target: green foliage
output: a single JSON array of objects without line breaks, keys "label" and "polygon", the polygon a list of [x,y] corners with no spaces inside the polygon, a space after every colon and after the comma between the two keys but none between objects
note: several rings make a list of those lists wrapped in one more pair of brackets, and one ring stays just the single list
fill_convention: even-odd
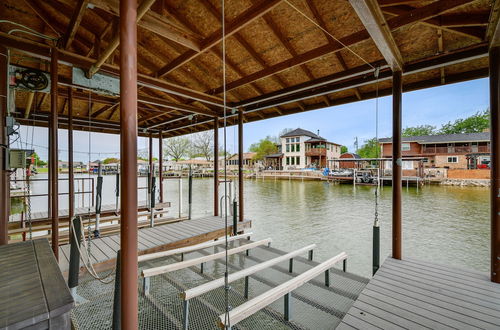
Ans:
[{"label": "green foliage", "polygon": [[[137,160],[138,158],[138,160],[149,161],[149,158],[147,157],[142,157],[138,156]],[[157,157],[153,157],[153,161],[159,160],[158,159]]]},{"label": "green foliage", "polygon": [[408,137],[411,136],[416,136],[433,135],[438,133],[435,126],[429,125],[418,125],[420,126],[408,127],[404,128],[402,132],[402,136]]},{"label": "green foliage", "polygon": [[113,158],[113,157],[111,158],[105,158],[102,163],[105,164],[118,163],[119,161],[119,159],[117,158]]},{"label": "green foliage", "polygon": [[44,161],[40,159],[38,154],[35,151],[33,155],[34,157],[36,166],[43,166],[47,165],[47,162]]},{"label": "green foliage", "polygon": [[439,132],[441,134],[448,134],[471,133],[475,133],[482,132],[486,129],[490,127],[490,117],[489,108],[483,111],[479,111],[475,114],[471,116],[464,119],[458,119],[453,122],[449,122],[443,125]]},{"label": "green foliage", "polygon": [[177,161],[190,154],[191,144],[189,139],[185,137],[181,137],[177,137],[169,138],[165,140],[164,148],[163,152],[172,160]]},{"label": "green foliage", "polygon": [[255,160],[262,160],[267,155],[275,153],[279,150],[278,149],[275,143],[270,136],[265,137],[267,138],[262,139],[258,142],[257,143],[253,143],[249,148],[250,152],[254,152],[257,154],[252,158]]},{"label": "green foliage", "polygon": [[341,154],[347,153],[348,151],[348,150],[347,146],[341,146]]},{"label": "green foliage", "polygon": [[359,148],[357,153],[363,158],[375,158],[379,157],[379,145],[376,139],[377,138],[371,138],[373,139],[366,140],[364,144]]}]

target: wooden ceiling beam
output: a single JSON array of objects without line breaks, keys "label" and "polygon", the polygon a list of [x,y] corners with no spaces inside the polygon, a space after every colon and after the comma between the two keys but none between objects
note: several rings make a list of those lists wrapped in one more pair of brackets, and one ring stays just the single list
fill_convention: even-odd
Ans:
[{"label": "wooden ceiling beam", "polygon": [[[328,44],[303,53],[300,55],[273,65],[266,69],[261,70],[248,75],[240,79],[230,82],[226,86],[226,90],[231,90],[250,83],[267,77],[286,70],[293,67],[306,63],[342,49],[344,47],[337,45]],[[475,0],[441,0],[419,8],[418,8],[399,16],[393,18],[387,21],[389,28],[393,31],[405,26],[419,22],[440,15],[445,12],[452,10]],[[350,46],[369,39],[370,37],[366,30],[363,30],[339,39],[345,46]],[[214,90],[214,94],[219,94],[222,90],[222,86]]]},{"label": "wooden ceiling beam", "polygon": [[[322,31],[325,37],[331,45],[338,42],[332,38],[326,31],[328,31],[326,23],[317,9],[313,1],[307,1],[307,4],[313,15],[316,21],[323,29]],[[335,53],[337,59],[343,70],[347,70],[349,69],[340,51]],[[356,96],[361,101],[361,96],[360,92],[358,88],[354,88],[354,92]],[[330,103],[329,98],[325,95],[323,98],[329,107]]]},{"label": "wooden ceiling beam", "polygon": [[490,15],[489,23],[487,29],[487,39],[490,43],[490,47],[500,46],[500,0],[496,0],[492,7]]},{"label": "wooden ceiling beam", "polygon": [[483,13],[467,13],[449,14],[440,16],[439,20],[442,26],[449,27],[455,27],[478,26],[488,26],[489,12],[485,12]]},{"label": "wooden ceiling beam", "polygon": [[34,0],[24,0],[24,1],[41,20],[59,37],[60,37],[60,35],[59,31],[52,26],[52,22],[51,18],[47,17],[45,13],[44,12]]},{"label": "wooden ceiling beam", "polygon": [[[221,107],[223,103],[219,97],[210,95],[163,80],[142,74],[138,74],[138,84],[149,88],[156,89],[174,95],[185,97],[187,99],[191,99]],[[0,32],[0,43],[11,49],[15,49],[22,52],[30,54],[38,58],[46,59],[50,59],[50,47],[44,44]],[[96,60],[75,54],[65,50],[60,50],[60,63],[65,64],[70,64],[87,70]],[[106,74],[117,77],[119,76],[119,68],[116,66],[104,64],[102,69]]]},{"label": "wooden ceiling beam", "polygon": [[[424,25],[434,28],[441,28],[446,31],[460,35],[478,40],[483,40],[484,36],[484,32],[481,29],[473,27],[452,27],[444,26],[441,21],[440,17],[434,17],[418,22]],[[416,9],[409,6],[399,6],[397,7],[389,7],[383,8],[383,12],[386,13],[399,16],[401,15],[405,15],[412,10]]]},{"label": "wooden ceiling beam", "polygon": [[402,56],[389,28],[382,12],[376,0],[348,0],[356,12],[358,17],[361,21],[370,35],[375,44],[386,61],[393,71],[402,71],[404,64]]},{"label": "wooden ceiling beam", "polygon": [[[227,38],[265,14],[280,4],[282,0],[260,0],[258,4],[252,6],[241,14],[239,15],[232,21],[225,26],[225,37]],[[191,50],[187,51],[165,66],[157,72],[158,77],[162,77],[185,64],[204,52],[221,42],[223,38],[222,33],[222,29],[219,29],[202,41],[201,48],[199,52]]]},{"label": "wooden ceiling beam", "polygon": [[66,33],[64,37],[64,48],[67,49],[70,47],[73,40],[76,34],[76,32],[84,15],[85,10],[87,7],[89,0],[78,0],[72,16]]},{"label": "wooden ceiling beam", "polygon": [[378,3],[380,7],[386,7],[400,5],[410,5],[417,4],[422,2],[422,0],[378,0]]}]

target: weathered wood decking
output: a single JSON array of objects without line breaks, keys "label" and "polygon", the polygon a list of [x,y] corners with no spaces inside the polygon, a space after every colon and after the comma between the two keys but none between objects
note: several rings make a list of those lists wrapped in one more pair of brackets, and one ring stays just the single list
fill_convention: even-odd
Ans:
[{"label": "weathered wood decking", "polygon": [[435,329],[500,329],[500,285],[490,282],[489,277],[484,273],[445,266],[411,259],[399,260],[387,258],[379,270],[362,292],[349,310],[337,329],[418,329],[426,328]]},{"label": "weathered wood decking", "polygon": [[[140,254],[156,252],[196,244],[223,236],[224,234],[224,219],[220,217],[209,216],[195,219],[160,225],[150,228],[145,228],[139,229],[138,249]],[[97,269],[105,269],[113,266],[115,261],[117,252],[120,247],[120,239],[119,235],[113,235],[91,240],[91,248],[92,260]],[[66,244],[59,247],[60,254],[59,267],[63,273],[67,272],[69,264],[70,250],[70,245]],[[238,230],[250,227],[252,221],[247,220],[238,223]],[[233,229],[231,224],[228,229]]]}]

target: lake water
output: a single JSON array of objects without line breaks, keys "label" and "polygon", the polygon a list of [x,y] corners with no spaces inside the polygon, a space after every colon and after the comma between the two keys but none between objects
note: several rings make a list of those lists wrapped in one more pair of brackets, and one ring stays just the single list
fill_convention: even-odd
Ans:
[{"label": "lake water", "polygon": [[[315,242],[318,246],[315,255],[315,260],[324,260],[344,250],[349,255],[348,270],[366,276],[371,276],[372,240],[372,227],[374,219],[374,187],[365,186],[337,185],[313,181],[306,182],[270,179],[265,181],[259,180],[245,180],[245,217],[252,220],[253,239],[273,238],[273,246],[286,250],[292,250]],[[441,186],[426,186],[417,190],[415,187],[403,188],[403,256],[411,257],[488,272],[489,268],[490,227],[489,212],[489,188]],[[391,254],[391,187],[383,187],[380,192],[379,213],[381,233],[381,259]],[[195,179],[193,185],[193,217],[212,214],[213,205],[212,194],[212,179]],[[164,180],[165,200],[172,202],[172,215],[178,215],[178,182],[174,180]],[[103,195],[103,204],[114,204],[115,176],[104,176]],[[32,198],[32,211],[46,210],[47,198]],[[33,186],[33,193],[47,193],[47,182],[35,182]],[[183,213],[187,214],[187,179],[183,183]],[[66,208],[67,196],[60,196],[60,208]],[[146,200],[146,190],[139,190],[139,200]],[[60,191],[67,191],[67,181],[61,181]],[[139,186],[146,186],[146,178],[139,178]],[[76,205],[81,206],[81,198],[77,196]],[[46,178],[46,174],[39,174],[36,178]]]}]

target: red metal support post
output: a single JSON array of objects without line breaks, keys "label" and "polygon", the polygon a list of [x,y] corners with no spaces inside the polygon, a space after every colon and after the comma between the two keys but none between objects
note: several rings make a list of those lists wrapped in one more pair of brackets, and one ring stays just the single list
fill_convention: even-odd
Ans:
[{"label": "red metal support post", "polygon": [[238,174],[238,182],[239,194],[238,192],[239,200],[239,221],[242,222],[244,218],[244,193],[243,172],[244,168],[243,135],[243,109],[239,109],[238,114],[238,165],[239,169]]},{"label": "red metal support post", "polygon": [[402,200],[401,196],[402,192],[402,157],[401,146],[402,124],[402,74],[400,71],[393,72],[393,130],[392,171],[392,257],[396,259],[402,259],[402,208],[401,204]]},{"label": "red metal support post", "polygon": [[160,203],[164,203],[164,198],[163,193],[164,195],[163,184],[163,139],[162,132],[160,132],[159,135],[159,179]]},{"label": "red metal support post", "polygon": [[121,148],[121,217],[120,235],[121,261],[120,279],[121,289],[121,325],[124,330],[138,330],[138,257],[137,248],[138,244],[137,213],[138,208],[137,195],[137,27],[136,23],[137,15],[137,0],[120,0],[120,7],[120,116],[121,132],[120,136]]},{"label": "red metal support post", "polygon": [[8,86],[7,76],[8,66],[8,50],[4,46],[0,45],[0,245],[8,244],[8,225],[10,210],[10,175],[5,163],[5,153],[7,152],[8,140],[6,129],[7,104]]},{"label": "red metal support post", "polygon": [[51,79],[51,112],[49,130],[49,190],[50,216],[52,220],[51,238],[53,251],[56,258],[58,261],[59,229],[58,202],[58,103],[58,52],[57,48],[53,47],[51,57],[51,65],[50,69]]},{"label": "red metal support post", "polygon": [[490,77],[490,101],[491,123],[491,188],[490,192],[491,196],[491,282],[500,283],[500,46],[495,46],[490,49],[489,57]]},{"label": "red metal support post", "polygon": [[219,216],[219,200],[218,202],[219,194],[219,175],[218,177],[219,169],[219,123],[218,118],[214,118],[214,179],[213,183],[214,187],[214,216]]},{"label": "red metal support post", "polygon": [[68,164],[69,168],[68,179],[68,190],[69,212],[69,221],[72,221],[74,214],[74,207],[75,203],[74,196],[74,170],[73,147],[73,91],[71,87],[68,87]]},{"label": "red metal support post", "polygon": [[153,181],[154,173],[153,151],[153,135],[151,132],[149,135],[149,147],[148,152],[149,150],[148,163],[149,167],[148,184],[148,205],[151,205],[151,200],[152,196],[151,191]]}]

